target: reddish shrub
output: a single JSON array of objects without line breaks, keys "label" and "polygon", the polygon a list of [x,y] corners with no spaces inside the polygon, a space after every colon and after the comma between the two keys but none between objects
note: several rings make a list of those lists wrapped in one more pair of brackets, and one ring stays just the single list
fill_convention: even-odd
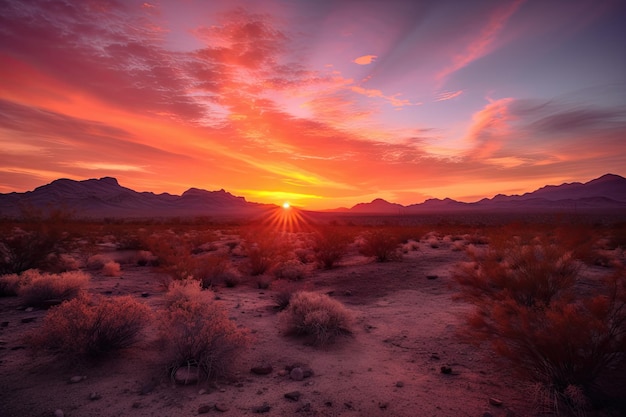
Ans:
[{"label": "reddish shrub", "polygon": [[161,336],[167,350],[168,364],[172,377],[180,367],[196,367],[207,378],[212,378],[224,375],[228,373],[237,357],[249,344],[251,340],[248,331],[237,327],[236,323],[229,319],[225,310],[214,302],[205,302],[182,300],[171,305],[160,317]]},{"label": "reddish shrub", "polygon": [[368,232],[364,236],[364,241],[359,251],[364,255],[374,257],[377,262],[384,262],[398,260],[402,259],[402,254],[399,247],[401,240],[396,234],[383,228],[379,228]]},{"label": "reddish shrub", "polygon": [[468,336],[474,340],[490,340],[497,353],[510,360],[517,370],[558,394],[558,398],[570,401],[566,391],[578,387],[592,399],[598,396],[598,382],[608,370],[622,360],[626,347],[626,276],[622,268],[598,285],[597,291],[589,295],[576,294],[574,285],[579,275],[577,263],[555,246],[508,246],[505,251],[488,251],[485,256],[468,265],[461,266],[455,280],[461,285],[461,297],[474,303],[477,309],[469,319]]},{"label": "reddish shrub", "polygon": [[68,355],[75,357],[96,358],[113,351],[129,347],[138,342],[141,331],[149,322],[151,315],[148,307],[129,296],[110,298],[81,296],[51,309],[46,316],[42,328],[30,337],[31,342],[36,349],[48,349],[59,355]]},{"label": "reddish shrub", "polygon": [[352,321],[353,321],[351,313],[339,302],[326,295],[313,292],[300,291],[293,294],[290,298],[288,307],[282,314],[282,319],[287,333],[310,336],[313,344],[322,345],[334,341],[337,336],[351,334]]},{"label": "reddish shrub", "polygon": [[89,274],[79,271],[71,271],[58,274],[42,273],[36,270],[29,270],[22,273],[23,283],[18,289],[18,295],[24,298],[25,303],[29,305],[39,305],[48,300],[69,300],[78,296],[81,291],[87,284],[90,278]]},{"label": "reddish shrub", "polygon": [[349,244],[353,241],[353,237],[338,227],[324,227],[317,230],[313,236],[313,246],[316,260],[320,266],[326,269],[331,269],[345,256]]}]

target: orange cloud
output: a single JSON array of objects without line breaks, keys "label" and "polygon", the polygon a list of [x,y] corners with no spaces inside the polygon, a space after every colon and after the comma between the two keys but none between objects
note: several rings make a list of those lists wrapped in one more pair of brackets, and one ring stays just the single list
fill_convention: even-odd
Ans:
[{"label": "orange cloud", "polygon": [[368,65],[374,62],[378,56],[374,55],[365,55],[357,58],[352,61],[353,62],[359,65]]}]

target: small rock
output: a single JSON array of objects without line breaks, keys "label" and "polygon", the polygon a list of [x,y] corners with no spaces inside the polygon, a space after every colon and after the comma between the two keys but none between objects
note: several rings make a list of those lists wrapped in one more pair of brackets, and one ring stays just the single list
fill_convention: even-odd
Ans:
[{"label": "small rock", "polygon": [[280,370],[278,373],[279,376],[286,376],[288,373],[288,371],[283,369],[284,370]]},{"label": "small rock", "polygon": [[192,366],[187,367],[182,367],[176,370],[174,376],[174,380],[177,384],[184,385],[188,385],[197,383],[199,379],[199,368]]},{"label": "small rock", "polygon": [[445,366],[441,366],[440,371],[444,374],[451,374],[452,372],[452,368],[444,365]]},{"label": "small rock", "polygon": [[73,383],[72,384],[81,382],[82,381],[87,378],[85,377],[87,376],[74,376],[69,379],[69,383]]},{"label": "small rock", "polygon": [[208,404],[207,404],[199,406],[198,410],[198,414],[204,414],[209,412],[216,407],[214,403],[210,403]]},{"label": "small rock", "polygon": [[331,407],[333,406],[333,402],[331,401],[325,401],[324,405],[327,407]]},{"label": "small rock", "polygon": [[251,372],[258,375],[265,375],[269,374],[273,371],[273,367],[272,366],[268,364],[263,364],[265,365],[254,366],[256,367],[251,368]]},{"label": "small rock", "polygon": [[389,405],[389,402],[379,402],[378,405],[379,408],[382,409],[387,409]]},{"label": "small rock", "polygon": [[26,312],[31,312],[35,309],[33,307],[29,307],[24,310]]},{"label": "small rock", "polygon": [[433,280],[438,278],[438,275],[428,275],[425,277],[429,280]]},{"label": "small rock", "polygon": [[97,392],[91,392],[89,396],[89,399],[92,401],[98,400],[102,398],[102,396]]},{"label": "small rock", "polygon": [[301,369],[303,368],[295,367],[297,368],[293,368],[290,373],[290,378],[295,381],[302,381],[304,378],[304,371]]},{"label": "small rock", "polygon": [[146,292],[142,292],[141,295],[141,297],[146,298],[150,296],[150,293]]},{"label": "small rock", "polygon": [[263,403],[263,405],[255,407],[252,408],[252,412],[255,413],[266,413],[270,411],[271,409],[270,405],[267,403]]},{"label": "small rock", "polygon": [[296,410],[296,412],[301,413],[309,413],[311,410],[311,404],[307,402]]},{"label": "small rock", "polygon": [[434,360],[440,360],[440,356],[436,353],[432,353],[430,358]]},{"label": "small rock", "polygon": [[298,391],[293,391],[284,394],[284,397],[292,401],[298,401],[300,398],[302,394]]},{"label": "small rock", "polygon": [[489,398],[489,402],[491,405],[498,406],[502,406],[503,402],[501,400],[494,398]]},{"label": "small rock", "polygon": [[220,412],[225,412],[229,411],[229,407],[226,404],[222,403],[216,403],[215,405],[215,409]]},{"label": "small rock", "polygon": [[404,387],[404,383],[403,381],[400,381],[396,382],[395,386],[399,388],[400,388]]},{"label": "small rock", "polygon": [[201,389],[198,391],[198,395],[204,395],[208,393],[209,392],[205,389]]},{"label": "small rock", "polygon": [[54,416],[57,417],[64,417],[64,412],[60,409],[58,409],[54,411]]}]

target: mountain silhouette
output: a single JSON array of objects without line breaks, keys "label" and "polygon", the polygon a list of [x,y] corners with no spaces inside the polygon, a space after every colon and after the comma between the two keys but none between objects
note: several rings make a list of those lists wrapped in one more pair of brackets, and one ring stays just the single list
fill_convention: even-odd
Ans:
[{"label": "mountain silhouette", "polygon": [[[249,202],[224,190],[211,191],[191,187],[180,196],[166,193],[138,192],[120,185],[114,177],[78,181],[69,179],[59,179],[28,192],[0,194],[0,217],[19,217],[24,208],[35,208],[41,210],[63,209],[72,213],[77,217],[92,218],[137,218],[205,216],[210,217],[248,217],[260,215],[278,206]],[[393,215],[404,215],[439,212],[487,211],[491,210],[513,212],[552,210],[626,210],[626,178],[612,174],[607,174],[585,183],[567,183],[559,185],[547,185],[534,191],[520,195],[499,195],[470,203],[456,201],[452,199],[429,199],[424,202],[405,206],[378,198],[368,203],[360,203],[350,208],[344,208],[328,211],[338,213]]]}]

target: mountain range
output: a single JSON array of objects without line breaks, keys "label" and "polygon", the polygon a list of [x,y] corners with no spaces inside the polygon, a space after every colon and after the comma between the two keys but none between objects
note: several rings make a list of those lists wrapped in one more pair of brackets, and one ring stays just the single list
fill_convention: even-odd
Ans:
[{"label": "mountain range", "polygon": [[[28,192],[0,194],[0,217],[19,217],[23,209],[31,207],[43,210],[61,208],[83,218],[135,218],[208,216],[213,217],[254,217],[278,206],[254,203],[233,195],[223,190],[213,191],[191,188],[179,196],[166,193],[138,192],[120,185],[114,177],[78,181],[67,179],[59,179]],[[518,212],[527,211],[577,211],[609,209],[626,212],[626,178],[611,173],[585,183],[567,183],[559,185],[548,185],[532,192],[519,195],[498,195],[470,203],[461,202],[450,199],[429,199],[421,203],[406,206],[381,199],[375,199],[368,203],[360,203],[350,208],[334,209],[326,212],[357,214],[398,215],[445,212],[496,211]]]}]

